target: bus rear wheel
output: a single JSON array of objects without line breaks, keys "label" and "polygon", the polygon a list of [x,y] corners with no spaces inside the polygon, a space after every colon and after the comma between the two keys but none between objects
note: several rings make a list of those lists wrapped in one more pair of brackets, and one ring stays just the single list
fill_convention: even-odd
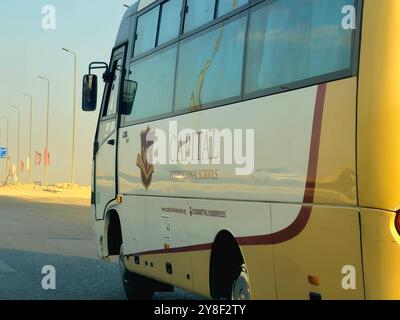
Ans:
[{"label": "bus rear wheel", "polygon": [[238,276],[234,281],[232,287],[232,293],[231,300],[237,301],[238,300],[251,300],[251,294],[250,283],[248,274],[246,266],[243,264],[240,269],[240,272]]},{"label": "bus rear wheel", "polygon": [[252,299],[249,273],[245,261],[235,237],[227,231],[221,231],[217,236],[212,246],[212,250],[210,260],[210,294],[213,299],[218,300],[250,300]]},{"label": "bus rear wheel", "polygon": [[147,278],[131,272],[127,269],[124,256],[123,245],[122,245],[120,250],[119,261],[120,270],[122,278],[124,290],[128,300],[152,300],[155,291]]}]

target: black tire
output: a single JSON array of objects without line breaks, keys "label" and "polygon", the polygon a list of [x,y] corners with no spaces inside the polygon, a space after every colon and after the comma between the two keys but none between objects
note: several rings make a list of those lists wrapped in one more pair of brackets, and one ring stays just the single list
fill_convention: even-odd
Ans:
[{"label": "black tire", "polygon": [[126,267],[123,250],[123,246],[121,246],[119,258],[119,262],[122,279],[124,290],[128,300],[150,300],[153,298],[155,291],[150,283],[149,279],[134,273],[130,272]]}]

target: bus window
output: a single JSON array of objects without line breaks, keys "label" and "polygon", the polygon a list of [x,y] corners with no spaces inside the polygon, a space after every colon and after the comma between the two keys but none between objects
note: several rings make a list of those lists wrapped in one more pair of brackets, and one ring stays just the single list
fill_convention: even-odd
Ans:
[{"label": "bus window", "polygon": [[111,88],[110,90],[108,102],[103,111],[103,117],[108,117],[116,114],[117,110],[117,106],[118,96],[120,91],[121,75],[123,66],[122,65],[122,58],[115,61],[113,68],[113,80],[111,84],[110,82]]},{"label": "bus window", "polygon": [[248,3],[248,0],[220,0],[218,1],[217,16],[220,17]]},{"label": "bus window", "polygon": [[179,36],[180,20],[180,14],[182,6],[182,0],[170,0],[161,5],[161,14],[159,31],[158,40],[158,45],[165,43]]},{"label": "bus window", "polygon": [[294,0],[279,0],[271,3],[267,2],[253,9],[250,16],[249,39],[246,76],[246,93],[254,93],[261,90],[280,87],[303,80],[351,68],[353,31],[342,29],[342,7],[349,4],[354,4],[354,1],[344,0],[306,0],[302,1]]},{"label": "bus window", "polygon": [[144,14],[138,18],[136,34],[136,38],[134,51],[134,55],[137,56],[145,52],[154,48],[156,44],[156,40],[158,24],[159,14],[160,7],[158,6]]},{"label": "bus window", "polygon": [[221,24],[220,27],[204,34],[186,40],[181,44],[179,56],[177,76],[175,110],[183,110],[189,108],[192,110],[200,107],[204,105],[236,97],[240,97],[245,37],[247,17],[242,17],[231,22]]},{"label": "bus window", "polygon": [[192,30],[213,20],[215,11],[215,0],[187,0],[187,12],[185,18],[185,24],[184,31],[187,32]]},{"label": "bus window", "polygon": [[165,114],[172,111],[173,90],[174,86],[175,70],[177,51],[177,47],[175,46],[172,48],[168,48],[131,64],[129,75],[130,80],[136,81],[138,85],[132,113],[126,117],[126,121],[134,121]]}]

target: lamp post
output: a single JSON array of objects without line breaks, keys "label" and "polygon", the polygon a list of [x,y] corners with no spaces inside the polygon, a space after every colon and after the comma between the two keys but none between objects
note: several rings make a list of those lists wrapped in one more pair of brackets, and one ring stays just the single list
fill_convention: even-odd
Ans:
[{"label": "lamp post", "polygon": [[18,116],[18,120],[17,131],[18,129],[17,138],[17,172],[18,182],[20,182],[19,168],[20,164],[20,109],[16,106],[12,105],[11,108],[15,109],[17,112]]},{"label": "lamp post", "polygon": [[2,137],[2,128],[0,125],[0,143],[1,145]]},{"label": "lamp post", "polygon": [[[49,119],[50,99],[50,80],[47,78],[42,76],[38,76],[39,79],[47,81],[48,86],[47,95],[47,103],[46,122],[46,139],[45,144],[46,152],[45,156],[48,157],[48,153],[49,135]],[[48,186],[48,159],[45,159],[45,184],[47,188]]]},{"label": "lamp post", "polygon": [[7,137],[6,142],[7,152],[6,171],[5,169],[6,176],[5,174],[6,185],[8,181],[8,177],[9,159],[9,119],[7,117],[1,116],[0,115],[0,119],[2,119],[6,121],[6,127]]},{"label": "lamp post", "polygon": [[64,51],[68,53],[73,55],[74,59],[73,83],[73,115],[72,124],[73,122],[72,131],[72,149],[71,170],[71,187],[72,189],[75,183],[75,146],[76,124],[76,86],[77,78],[76,80],[77,70],[77,55],[74,51],[64,48],[63,49]]},{"label": "lamp post", "polygon": [[31,171],[32,153],[32,113],[33,97],[30,95],[26,93],[23,93],[21,94],[29,98],[30,98],[30,117],[29,115],[30,120],[30,124],[29,143],[29,170],[27,170],[28,174],[28,182],[30,185],[31,181]]}]

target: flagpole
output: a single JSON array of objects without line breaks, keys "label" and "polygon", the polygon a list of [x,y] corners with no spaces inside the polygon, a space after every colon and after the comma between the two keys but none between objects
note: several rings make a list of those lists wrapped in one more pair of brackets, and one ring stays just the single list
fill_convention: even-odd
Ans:
[{"label": "flagpole", "polygon": [[[47,159],[49,138],[49,119],[50,99],[50,81],[48,78],[41,76],[39,76],[39,79],[47,81],[47,103],[46,122],[46,141],[45,146],[46,150],[46,154],[45,155]],[[45,161],[45,183],[47,190],[48,188],[48,165],[46,165],[47,161],[48,162],[46,158]]]},{"label": "flagpole", "polygon": [[17,165],[17,175],[18,183],[20,183],[20,176],[19,172],[20,162],[20,109],[16,106],[12,105],[11,108],[15,109],[17,112],[18,118],[18,122],[17,126],[18,130],[17,137],[17,156],[18,160]]},{"label": "flagpole", "polygon": [[[30,127],[29,132],[30,130],[29,137],[29,154],[28,159],[29,157],[29,163],[27,163],[28,182],[30,185],[31,181],[31,174],[32,148],[32,112],[33,102],[33,98],[30,94],[24,93],[21,94],[29,98],[30,98]],[[28,166],[29,164],[29,168]]]},{"label": "flagpole", "polygon": [[8,183],[9,159],[10,159],[9,154],[9,119],[7,117],[1,116],[0,115],[0,119],[6,120],[7,141],[6,139],[7,154],[6,163],[6,168],[5,172],[6,172],[5,184],[7,185]]}]

